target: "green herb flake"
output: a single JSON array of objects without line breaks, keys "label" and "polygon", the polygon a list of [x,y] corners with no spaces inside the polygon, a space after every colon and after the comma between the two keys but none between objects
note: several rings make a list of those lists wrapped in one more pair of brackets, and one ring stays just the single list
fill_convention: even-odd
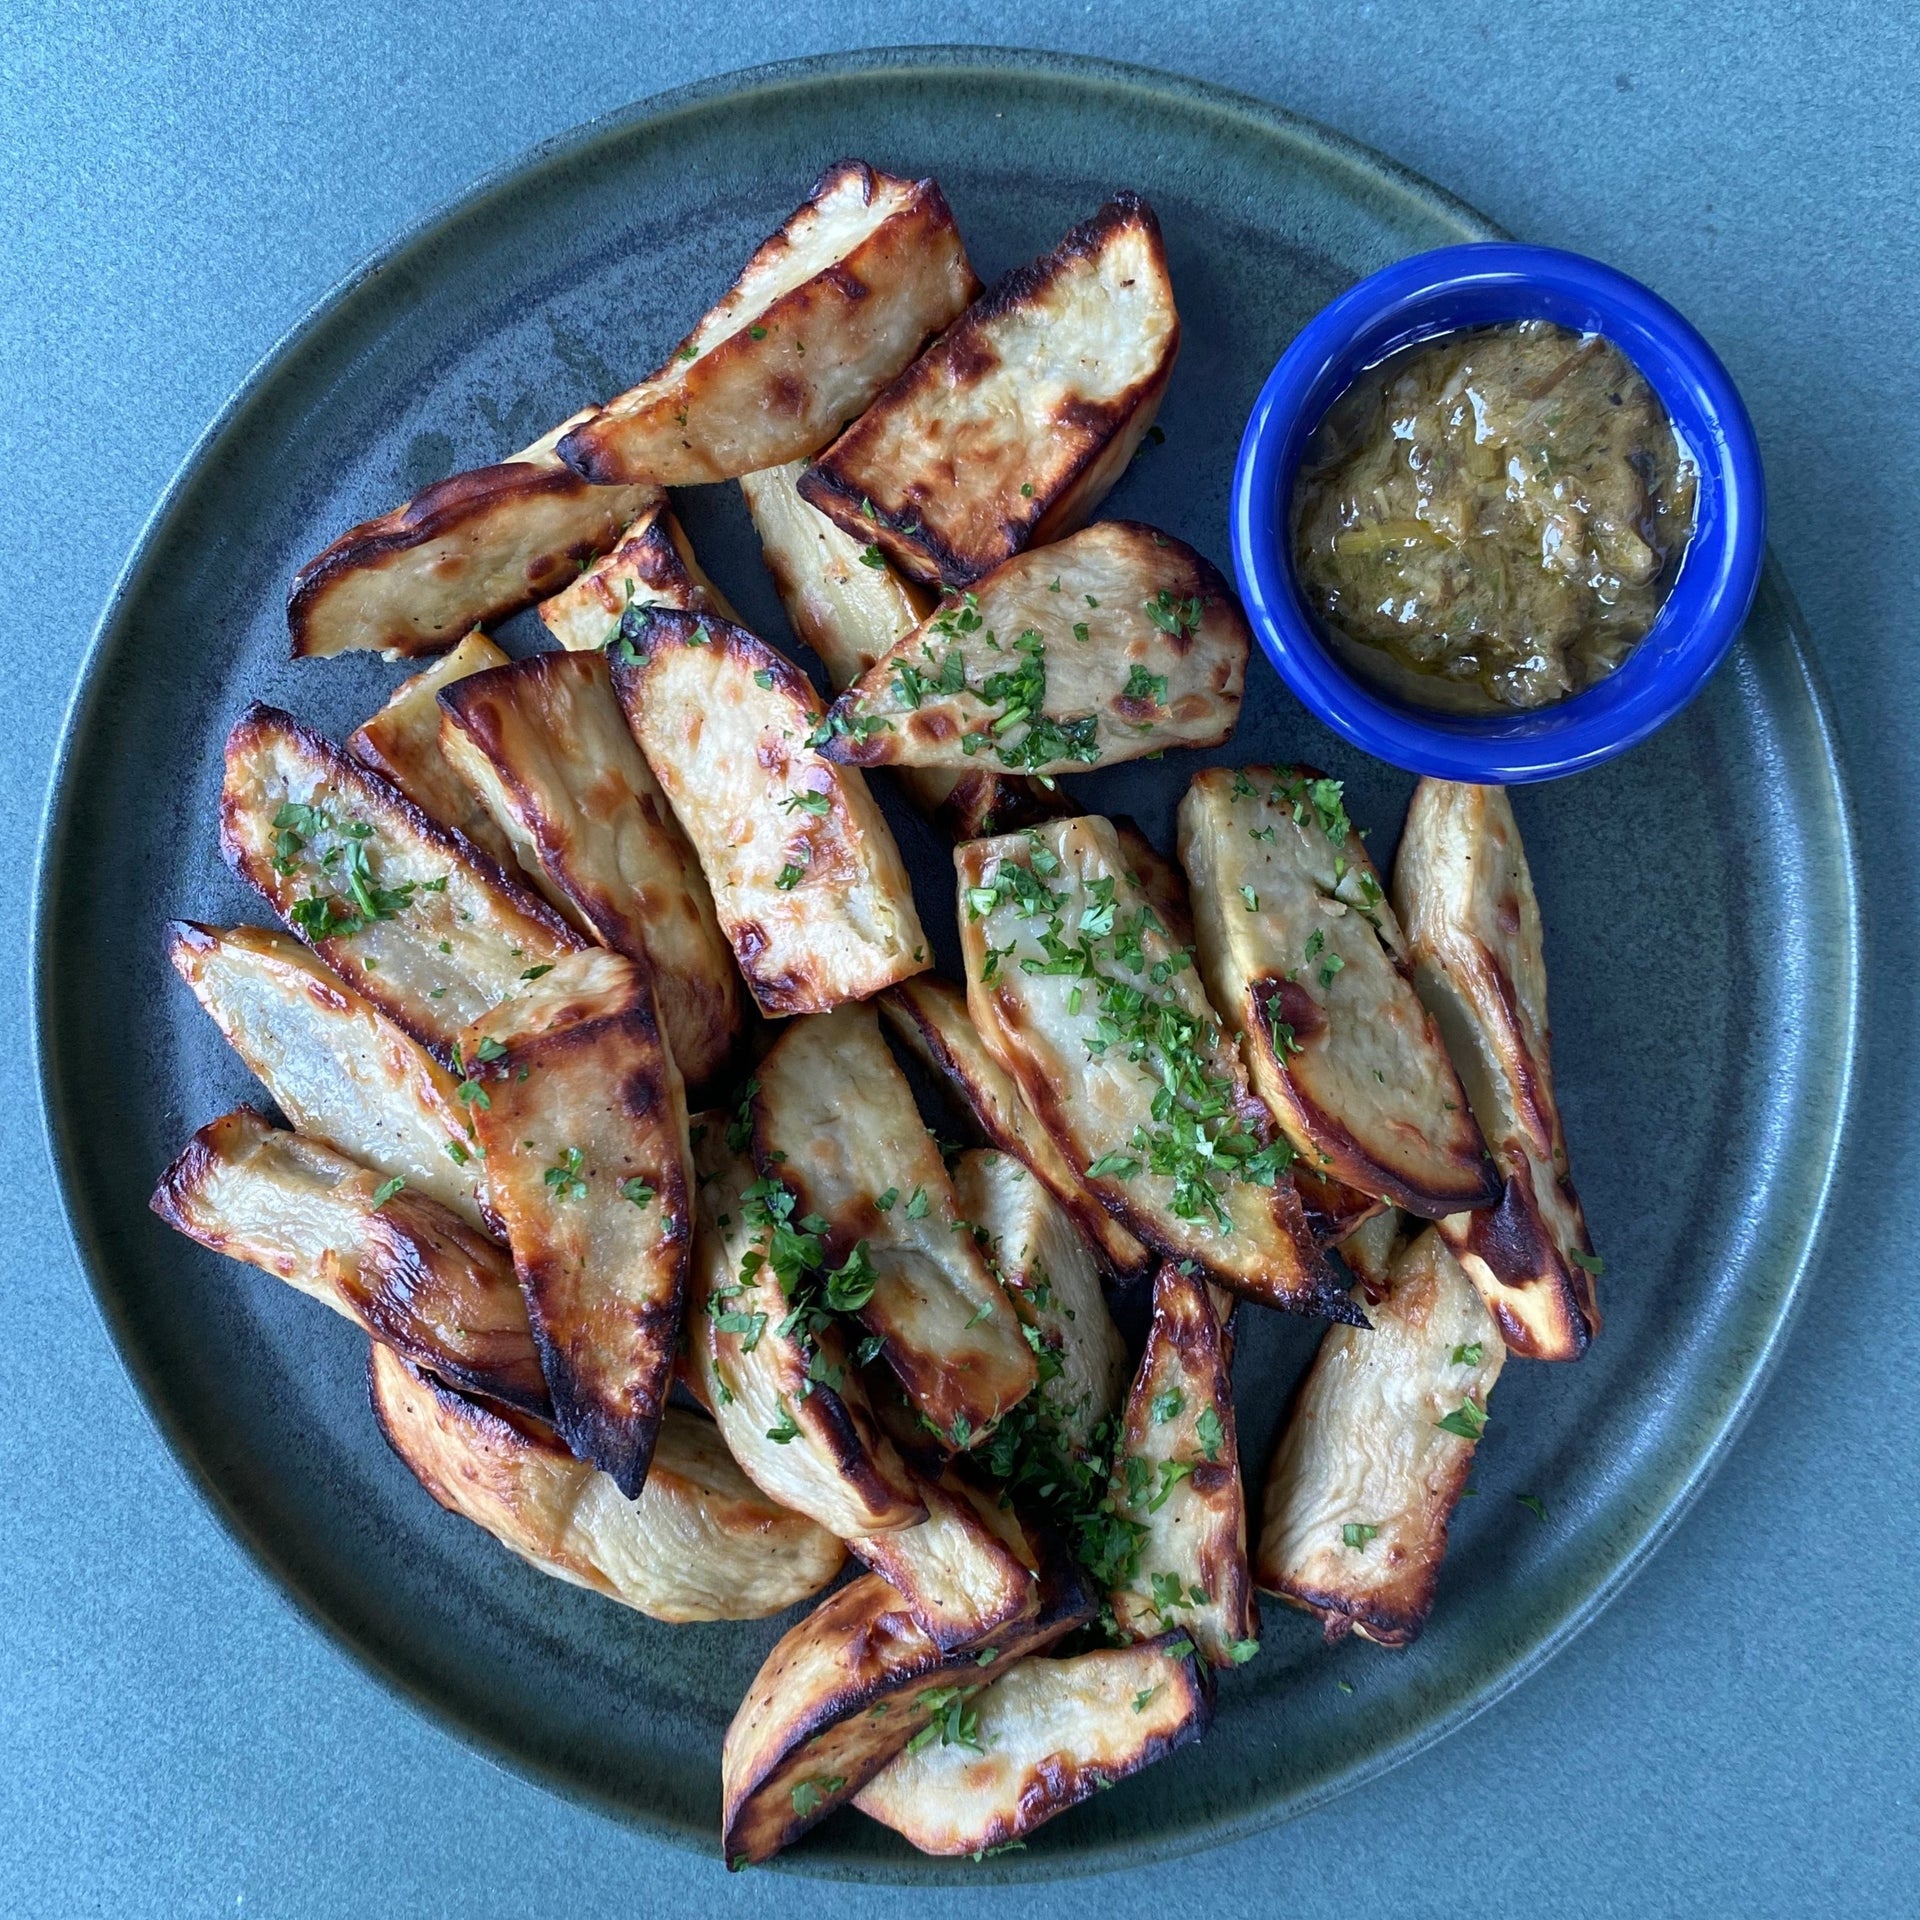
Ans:
[{"label": "green herb flake", "polygon": [[1467,1400],[1451,1413],[1435,1423],[1439,1428],[1469,1440],[1476,1440],[1483,1434],[1487,1424],[1487,1415],[1474,1401]]},{"label": "green herb flake", "polygon": [[561,1150],[555,1163],[542,1173],[543,1183],[551,1192],[556,1200],[584,1200],[588,1194],[588,1184],[581,1172],[583,1157],[581,1150],[576,1147],[567,1147]]},{"label": "green herb flake", "polygon": [[656,1189],[639,1177],[633,1177],[622,1182],[619,1190],[622,1197],[638,1208],[644,1209],[656,1196]]},{"label": "green herb flake", "polygon": [[1379,1526],[1366,1523],[1346,1523],[1342,1528],[1342,1541],[1347,1548],[1357,1551],[1364,1551],[1368,1543],[1379,1535]]},{"label": "green herb flake", "polygon": [[1535,1519],[1545,1522],[1548,1518],[1547,1508],[1539,1497],[1530,1493],[1519,1493],[1515,1495],[1516,1501],[1534,1515]]},{"label": "green herb flake", "polygon": [[404,1177],[396,1175],[379,1185],[372,1196],[371,1205],[373,1210],[378,1211],[399,1194],[405,1187],[407,1183]]},{"label": "green herb flake", "polygon": [[1452,1349],[1451,1360],[1454,1365],[1476,1366],[1481,1363],[1484,1351],[1483,1342],[1476,1342],[1456,1346]]}]

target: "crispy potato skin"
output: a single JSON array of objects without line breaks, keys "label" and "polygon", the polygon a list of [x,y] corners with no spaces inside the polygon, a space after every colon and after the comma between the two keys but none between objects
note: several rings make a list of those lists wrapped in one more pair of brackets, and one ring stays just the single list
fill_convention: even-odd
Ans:
[{"label": "crispy potato skin", "polygon": [[[1395,1257],[1384,1298],[1370,1300],[1373,1332],[1330,1329],[1302,1386],[1269,1470],[1255,1571],[1259,1586],[1318,1616],[1330,1643],[1351,1632],[1388,1647],[1412,1644],[1430,1613],[1452,1513],[1471,1469],[1475,1443],[1436,1424],[1469,1401],[1483,1412],[1506,1353],[1488,1313],[1436,1231],[1429,1228]],[[1345,1544],[1347,1526],[1378,1529],[1355,1547]],[[1454,1352],[1478,1348],[1478,1358],[1454,1362]]]},{"label": "crispy potato skin", "polygon": [[809,467],[798,484],[804,497],[852,533],[874,542],[910,577],[930,585],[968,586],[1028,546],[1044,545],[1082,526],[1130,461],[1164,394],[1179,347],[1180,329],[1158,221],[1143,198],[1122,192],[1038,260],[1003,277]]},{"label": "crispy potato skin", "polygon": [[438,1384],[403,1357],[375,1341],[370,1357],[370,1399],[384,1437],[440,1505],[480,1526],[536,1569],[668,1622],[763,1618],[823,1590],[841,1569],[845,1551],[825,1530],[769,1501],[740,1474],[707,1420],[672,1408],[661,1425],[652,1474],[637,1498],[629,1499],[604,1475],[572,1457],[545,1423],[488,1409]]},{"label": "crispy potato skin", "polygon": [[894,1031],[929,1068],[943,1078],[993,1146],[1020,1159],[1047,1187],[1110,1272],[1124,1280],[1148,1273],[1155,1257],[1105,1209],[1027,1105],[1013,1079],[987,1049],[971,1019],[964,995],[942,978],[926,975],[888,990],[878,1002]]},{"label": "crispy potato skin", "polygon": [[1343,1184],[1427,1218],[1492,1204],[1499,1184],[1436,1023],[1414,993],[1400,930],[1356,830],[1334,843],[1309,793],[1322,777],[1308,767],[1208,768],[1195,776],[1179,812],[1179,850],[1192,886],[1200,967],[1212,994],[1241,1039],[1255,1086],[1304,1161]]},{"label": "crispy potato skin", "polygon": [[[1110,1599],[1121,1629],[1141,1638],[1176,1626],[1189,1632],[1204,1659],[1217,1668],[1241,1663],[1257,1642],[1259,1619],[1247,1563],[1247,1530],[1227,1344],[1205,1282],[1168,1262],[1155,1275],[1152,1322],[1126,1405],[1112,1489],[1117,1509],[1145,1528],[1134,1575]],[[1154,1601],[1153,1576],[1176,1577],[1186,1598],[1170,1609]],[[1203,1431],[1202,1416],[1211,1411],[1218,1432]]]},{"label": "crispy potato skin", "polygon": [[698,861],[625,722],[606,659],[598,653],[544,653],[464,680],[441,695],[454,760],[491,803],[557,900],[596,941],[644,966],[651,974],[663,1028],[685,1081],[700,1087],[722,1069],[740,1034],[745,1013],[739,976]]},{"label": "crispy potato skin", "polygon": [[[404,908],[349,935],[329,934],[307,942],[345,982],[444,1060],[465,1026],[517,989],[528,967],[554,963],[583,944],[563,922],[461,834],[434,821],[384,779],[281,710],[254,703],[237,722],[226,743],[220,829],[223,855],[237,874],[256,888],[296,933],[293,907],[331,871],[317,863],[320,845],[304,847],[289,873],[276,864],[276,818],[287,803],[322,809],[343,825],[351,821],[372,829],[364,844],[377,886],[417,888]],[[327,890],[351,905],[331,878]]]},{"label": "crispy potato skin", "polygon": [[659,370],[576,426],[560,441],[559,455],[578,473],[603,485],[648,480],[676,486],[721,480],[809,455],[823,445],[966,306],[979,287],[938,184],[899,179],[848,159],[825,171],[804,203],[757,251],[733,286]]},{"label": "crispy potato skin", "polygon": [[477,628],[465,636],[453,650],[401,684],[385,705],[346,741],[349,753],[392,783],[434,821],[460,832],[511,872],[516,864],[511,842],[469,786],[449,764],[440,749],[438,691],[470,675],[507,664],[507,656]]},{"label": "crispy potato skin", "polygon": [[197,1244],[260,1268],[335,1310],[455,1387],[540,1415],[549,1402],[523,1299],[506,1252],[425,1196],[406,1188],[376,1205],[385,1185],[377,1173],[321,1142],[275,1127],[245,1105],[202,1128],[162,1178],[149,1204],[157,1215]]},{"label": "crispy potato skin", "polygon": [[1406,925],[1416,987],[1441,1028],[1504,1180],[1499,1203],[1490,1211],[1444,1219],[1441,1231],[1489,1306],[1511,1351],[1536,1359],[1577,1360],[1601,1326],[1592,1272],[1575,1257],[1593,1254],[1582,1205],[1569,1177],[1567,1147],[1553,1086],[1542,919],[1517,825],[1504,790],[1423,779],[1416,788],[1396,862],[1394,899]]},{"label": "crispy potato skin", "polygon": [[731,1867],[764,1862],[856,1793],[929,1722],[928,1694],[948,1688],[974,1689],[1093,1618],[1093,1597],[1070,1571],[1050,1565],[1043,1580],[1043,1600],[1037,1616],[1010,1634],[984,1667],[971,1652],[944,1654],[915,1624],[899,1595],[877,1574],[862,1575],[838,1589],[776,1643],[741,1703],[723,1744],[723,1849]]},{"label": "crispy potato skin", "polygon": [[562,1435],[576,1455],[603,1469],[629,1498],[642,1487],[673,1373],[691,1239],[692,1191],[686,1106],[680,1075],[661,1039],[650,984],[631,960],[591,950],[562,960],[550,974],[467,1030],[461,1054],[486,1097],[473,1102],[495,1210],[504,1221]]},{"label": "crispy potato skin", "polygon": [[[817,1214],[826,1221],[827,1258],[843,1263],[863,1241],[878,1278],[860,1317],[870,1333],[885,1337],[882,1354],[921,1413],[961,1450],[978,1442],[1036,1384],[1036,1366],[1010,1302],[962,1220],[939,1152],[926,1134],[905,1078],[887,1050],[871,1008],[849,1006],[793,1023],[760,1064],[751,1108],[755,1164],[797,1194],[797,1215]],[[876,1203],[889,1187],[898,1197],[887,1210]]]},{"label": "crispy potato skin", "polygon": [[892,1760],[853,1799],[862,1812],[899,1832],[923,1853],[942,1856],[973,1855],[1017,1841],[1056,1815],[1199,1738],[1211,1722],[1211,1673],[1189,1654],[1171,1655],[1181,1636],[1169,1633],[1160,1640],[1064,1658],[1027,1658],[976,1698],[981,1752],[936,1743]]},{"label": "crispy potato skin", "polygon": [[289,589],[288,622],[295,658],[375,648],[395,657],[441,652],[470,629],[516,613],[574,576],[582,562],[610,548],[622,528],[659,496],[651,485],[590,486],[567,468],[553,450],[563,434],[588,415],[580,413],[507,461],[441,480],[390,513],[347,531],[301,569]]},{"label": "crispy potato skin", "polygon": [[563,649],[596,652],[613,638],[628,605],[656,605],[719,616],[737,623],[737,615],[700,566],[682,528],[664,499],[640,513],[610,552],[537,608],[541,621]]},{"label": "crispy potato skin", "polygon": [[629,661],[614,653],[614,683],[634,735],[699,859],[723,929],[760,1009],[771,1016],[817,1012],[872,993],[928,967],[927,945],[898,848],[861,775],[826,761],[809,744],[825,714],[810,682],[786,659],[746,630],[716,618],[648,608],[633,620]]},{"label": "crispy potato skin", "polygon": [[[1011,702],[986,698],[983,688],[1024,658],[1037,660],[1045,672],[1044,716],[1061,723],[1093,721],[1091,740],[1030,768],[1048,776],[1132,760],[1170,748],[1213,746],[1229,737],[1238,718],[1252,636],[1237,600],[1218,570],[1186,544],[1136,522],[1103,521],[1054,544],[1017,555],[979,580],[969,602],[950,595],[939,611],[899,640],[838,698],[832,711],[836,732],[826,751],[849,764],[934,767],[960,771],[1026,750],[1028,727],[1001,728]],[[947,693],[930,688],[958,657],[966,690]],[[1037,638],[1041,651],[1022,656],[1011,644]]]}]

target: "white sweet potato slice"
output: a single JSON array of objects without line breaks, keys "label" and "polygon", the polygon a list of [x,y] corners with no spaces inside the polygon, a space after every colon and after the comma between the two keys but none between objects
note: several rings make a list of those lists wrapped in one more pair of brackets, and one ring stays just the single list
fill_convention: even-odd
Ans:
[{"label": "white sweet potato slice", "polygon": [[975,1446],[1036,1383],[1036,1366],[1011,1305],[959,1211],[941,1157],[919,1117],[909,1085],[884,1043],[871,1008],[845,1007],[792,1024],[760,1064],[751,1107],[754,1157],[763,1174],[784,1184],[797,1198],[797,1215],[820,1217],[826,1260],[842,1267],[844,1296],[868,1290],[856,1311],[922,1416],[955,1448]]},{"label": "white sweet potato slice", "polygon": [[1336,1243],[1336,1251],[1360,1283],[1365,1299],[1383,1299],[1390,1290],[1392,1265],[1399,1251],[1405,1218],[1396,1208],[1387,1207],[1370,1216]]},{"label": "white sweet potato slice", "polygon": [[[920,624],[931,608],[927,596],[899,579],[876,546],[845,531],[799,496],[797,483],[804,461],[743,475],[739,482],[762,545],[762,556],[794,631],[820,658],[836,691],[842,693]],[[963,768],[903,767],[898,770],[907,796],[953,840],[1019,827],[1062,809],[1036,781],[977,763]]]},{"label": "white sweet potato slice", "polygon": [[662,1026],[684,1080],[699,1087],[720,1070],[740,1033],[745,1013],[740,980],[697,859],[626,724],[604,656],[550,651],[465,680],[443,693],[443,744],[449,759],[493,811],[549,899],[597,942],[640,963],[652,976]]},{"label": "white sweet potato slice", "polygon": [[1011,1845],[1066,1809],[1201,1737],[1211,1720],[1212,1680],[1182,1635],[1169,1634],[1156,1641],[1059,1658],[1027,1658],[973,1700],[978,1747],[932,1741],[891,1761],[853,1799],[859,1810],[898,1832],[922,1853],[940,1856],[974,1855]]},{"label": "white sweet potato slice", "polygon": [[539,617],[561,647],[573,651],[599,651],[615,638],[629,607],[657,605],[738,620],[735,612],[701,567],[680,524],[664,499],[644,511],[628,528],[613,549],[555,595],[539,603]]},{"label": "white sweet potato slice", "polygon": [[1164,394],[1178,350],[1180,329],[1158,221],[1140,196],[1123,192],[1069,233],[1051,253],[1004,276],[813,463],[799,482],[802,495],[850,531],[874,542],[910,577],[928,584],[970,585],[1025,548],[1053,542],[1086,522],[1129,463]]},{"label": "white sweet potato slice", "polygon": [[162,1178],[149,1204],[160,1218],[202,1246],[259,1268],[335,1310],[455,1387],[534,1413],[546,1413],[549,1400],[521,1294],[507,1253],[428,1198],[313,1139],[276,1127],[244,1105],[201,1129]]},{"label": "white sweet potato slice", "polygon": [[485,1226],[483,1172],[453,1079],[426,1050],[286,934],[258,928],[218,929],[177,921],[168,927],[168,959],[292,1125],[335,1146],[384,1176],[404,1176],[408,1186],[447,1207],[473,1227]]},{"label": "white sweet potato slice", "polygon": [[719,1123],[709,1121],[695,1155],[701,1175],[687,1322],[689,1355],[697,1389],[711,1411],[730,1450],[750,1478],[780,1504],[806,1514],[842,1538],[912,1527],[926,1517],[919,1487],[876,1422],[858,1373],[850,1365],[842,1326],[834,1316],[790,1318],[794,1303],[783,1289],[774,1256],[777,1217],[767,1206],[750,1164],[719,1138]]},{"label": "white sweet potato slice", "polygon": [[1503,1181],[1494,1209],[1444,1219],[1440,1230],[1487,1303],[1510,1350],[1534,1359],[1578,1359],[1601,1326],[1593,1279],[1599,1271],[1579,1198],[1570,1180],[1565,1137],[1553,1087],[1542,921],[1519,831],[1504,790],[1423,779],[1416,788],[1396,861],[1393,896],[1406,930],[1416,989],[1438,1021]]},{"label": "white sweet potato slice", "polygon": [[710,1421],[672,1408],[662,1421],[647,1482],[636,1497],[628,1498],[609,1477],[573,1457],[544,1422],[487,1408],[447,1388],[377,1341],[370,1360],[370,1395],[377,1420],[390,1445],[440,1505],[480,1526],[536,1569],[668,1622],[755,1619],[776,1613],[825,1589],[845,1563],[842,1544],[814,1523],[769,1501],[733,1464]]},{"label": "white sweet potato slice", "polygon": [[1210,746],[1227,739],[1237,721],[1252,636],[1237,601],[1219,571],[1186,544],[1134,522],[1106,521],[1006,561],[899,641],[834,703],[829,754],[850,764],[964,769],[979,761],[1039,777],[1128,761],[1175,747]]},{"label": "white sweet potato slice", "polygon": [[1269,1470],[1255,1572],[1260,1587],[1318,1616],[1330,1642],[1352,1632],[1383,1645],[1405,1646],[1417,1638],[1431,1609],[1453,1509],[1467,1480],[1490,1392],[1506,1352],[1485,1307],[1436,1232],[1429,1228],[1394,1258],[1384,1299],[1368,1298],[1373,1331],[1331,1328],[1299,1393]]},{"label": "white sweet potato slice", "polygon": [[305,657],[376,648],[395,658],[443,651],[472,629],[519,612],[576,575],[582,563],[611,548],[621,529],[660,497],[653,485],[590,486],[560,460],[554,448],[569,429],[590,417],[590,409],[574,416],[508,460],[439,481],[389,513],[349,530],[301,568],[290,588],[287,613],[294,656]]},{"label": "white sweet potato slice", "polygon": [[775,1644],[743,1700],[722,1744],[723,1849],[731,1868],[768,1860],[854,1794],[929,1727],[927,1744],[978,1741],[974,1697],[997,1674],[1091,1619],[1093,1598],[1071,1571],[1049,1564],[1039,1614],[1013,1631],[985,1665],[971,1652],[943,1653],[917,1625],[899,1595],[877,1574],[862,1575],[839,1588]]},{"label": "white sweet potato slice", "polygon": [[1400,928],[1342,802],[1340,784],[1301,768],[1207,769],[1195,777],[1179,811],[1179,850],[1192,885],[1201,969],[1212,995],[1242,1040],[1255,1086],[1305,1163],[1347,1185],[1427,1218],[1493,1203],[1498,1182],[1437,1025],[1414,993]]},{"label": "white sweet potato slice", "polygon": [[1020,1159],[1044,1183],[1110,1271],[1120,1278],[1138,1277],[1151,1269],[1154,1256],[1105,1209],[1025,1102],[1013,1080],[988,1051],[973,1024],[964,995],[941,978],[927,974],[888,990],[878,1002],[894,1031],[910,1050],[947,1084],[993,1146]]},{"label": "white sweet potato slice", "polygon": [[1064,1209],[1020,1160],[990,1147],[962,1152],[951,1174],[961,1216],[986,1235],[987,1251],[1029,1336],[1040,1368],[1039,1396],[1049,1403],[1059,1435],[1075,1451],[1087,1449],[1097,1428],[1117,1411],[1128,1380],[1126,1348],[1108,1310],[1093,1253]]},{"label": "white sweet potato slice", "polygon": [[1217,1668],[1243,1663],[1257,1651],[1259,1624],[1247,1562],[1247,1529],[1228,1356],[1221,1327],[1203,1280],[1167,1263],[1155,1276],[1152,1318],[1146,1343],[1127,1401],[1111,1492],[1117,1511],[1141,1529],[1137,1553],[1125,1583],[1109,1597],[1121,1630],[1141,1638],[1175,1627],[1188,1631],[1204,1658]]},{"label": "white sweet potato slice", "polygon": [[1285,1168],[1289,1150],[1275,1136],[1187,956],[1173,947],[1131,878],[1111,823],[1090,815],[958,848],[962,943],[973,1024],[1056,1144],[1103,1204],[1140,1239],[1172,1259],[1193,1259],[1223,1286],[1282,1309],[1346,1317],[1353,1312],[1314,1244]]},{"label": "white sweet potato slice", "polygon": [[448,653],[402,683],[384,706],[347,739],[348,752],[388,780],[435,822],[457,830],[511,871],[516,863],[511,843],[480,799],[448,763],[440,748],[438,692],[458,680],[506,664],[508,657],[476,628]]},{"label": "white sweet potato slice", "polygon": [[221,808],[221,849],[230,864],[343,980],[418,1040],[447,1059],[465,1026],[515,991],[531,969],[551,965],[583,944],[557,916],[463,837],[432,820],[388,782],[282,711],[256,703],[244,713],[227,740]]},{"label": "white sweet potato slice", "polygon": [[642,1486],[672,1377],[691,1240],[692,1191],[686,1106],[680,1074],[661,1038],[649,982],[631,960],[592,949],[562,959],[547,976],[470,1027],[462,1042],[494,1211],[502,1218],[527,1303],[561,1434],[577,1456],[601,1468],[630,1496]]},{"label": "white sweet potato slice", "polygon": [[801,207],[758,249],[732,287],[657,371],[574,428],[560,445],[561,456],[579,473],[602,484],[646,480],[674,486],[716,481],[806,456],[821,447],[963,309],[979,287],[938,184],[897,178],[847,159],[824,172]]},{"label": "white sweet potato slice", "polygon": [[744,629],[713,617],[646,608],[613,650],[615,685],[635,738],[695,850],[738,964],[762,1011],[772,1016],[822,1011],[845,1000],[863,998],[928,966],[926,943],[898,848],[861,775],[823,759],[814,745],[825,714],[814,688],[789,661]]}]

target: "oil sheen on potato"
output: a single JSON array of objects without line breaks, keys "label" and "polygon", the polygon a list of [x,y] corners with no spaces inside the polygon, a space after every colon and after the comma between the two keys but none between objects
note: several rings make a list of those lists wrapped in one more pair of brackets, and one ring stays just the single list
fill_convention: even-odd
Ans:
[{"label": "oil sheen on potato", "polygon": [[1292,536],[1298,576],[1311,608],[1351,668],[1418,705],[1486,713],[1549,706],[1613,673],[1650,629],[1676,574],[1694,519],[1695,471],[1663,407],[1637,369],[1608,340],[1533,321],[1448,335],[1403,349],[1367,371],[1338,399],[1309,441],[1294,492]]}]

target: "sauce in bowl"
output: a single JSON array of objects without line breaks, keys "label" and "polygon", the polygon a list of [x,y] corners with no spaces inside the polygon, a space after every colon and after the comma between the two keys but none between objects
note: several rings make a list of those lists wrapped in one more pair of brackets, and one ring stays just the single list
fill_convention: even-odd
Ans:
[{"label": "sauce in bowl", "polygon": [[1291,536],[1298,582],[1320,626],[1347,666],[1399,698],[1446,711],[1492,713],[1554,705],[1613,673],[1652,626],[1677,574],[1694,522],[1695,468],[1656,394],[1631,362],[1603,337],[1529,321],[1444,335],[1403,349],[1366,371],[1335,402],[1308,441],[1293,491]]}]

